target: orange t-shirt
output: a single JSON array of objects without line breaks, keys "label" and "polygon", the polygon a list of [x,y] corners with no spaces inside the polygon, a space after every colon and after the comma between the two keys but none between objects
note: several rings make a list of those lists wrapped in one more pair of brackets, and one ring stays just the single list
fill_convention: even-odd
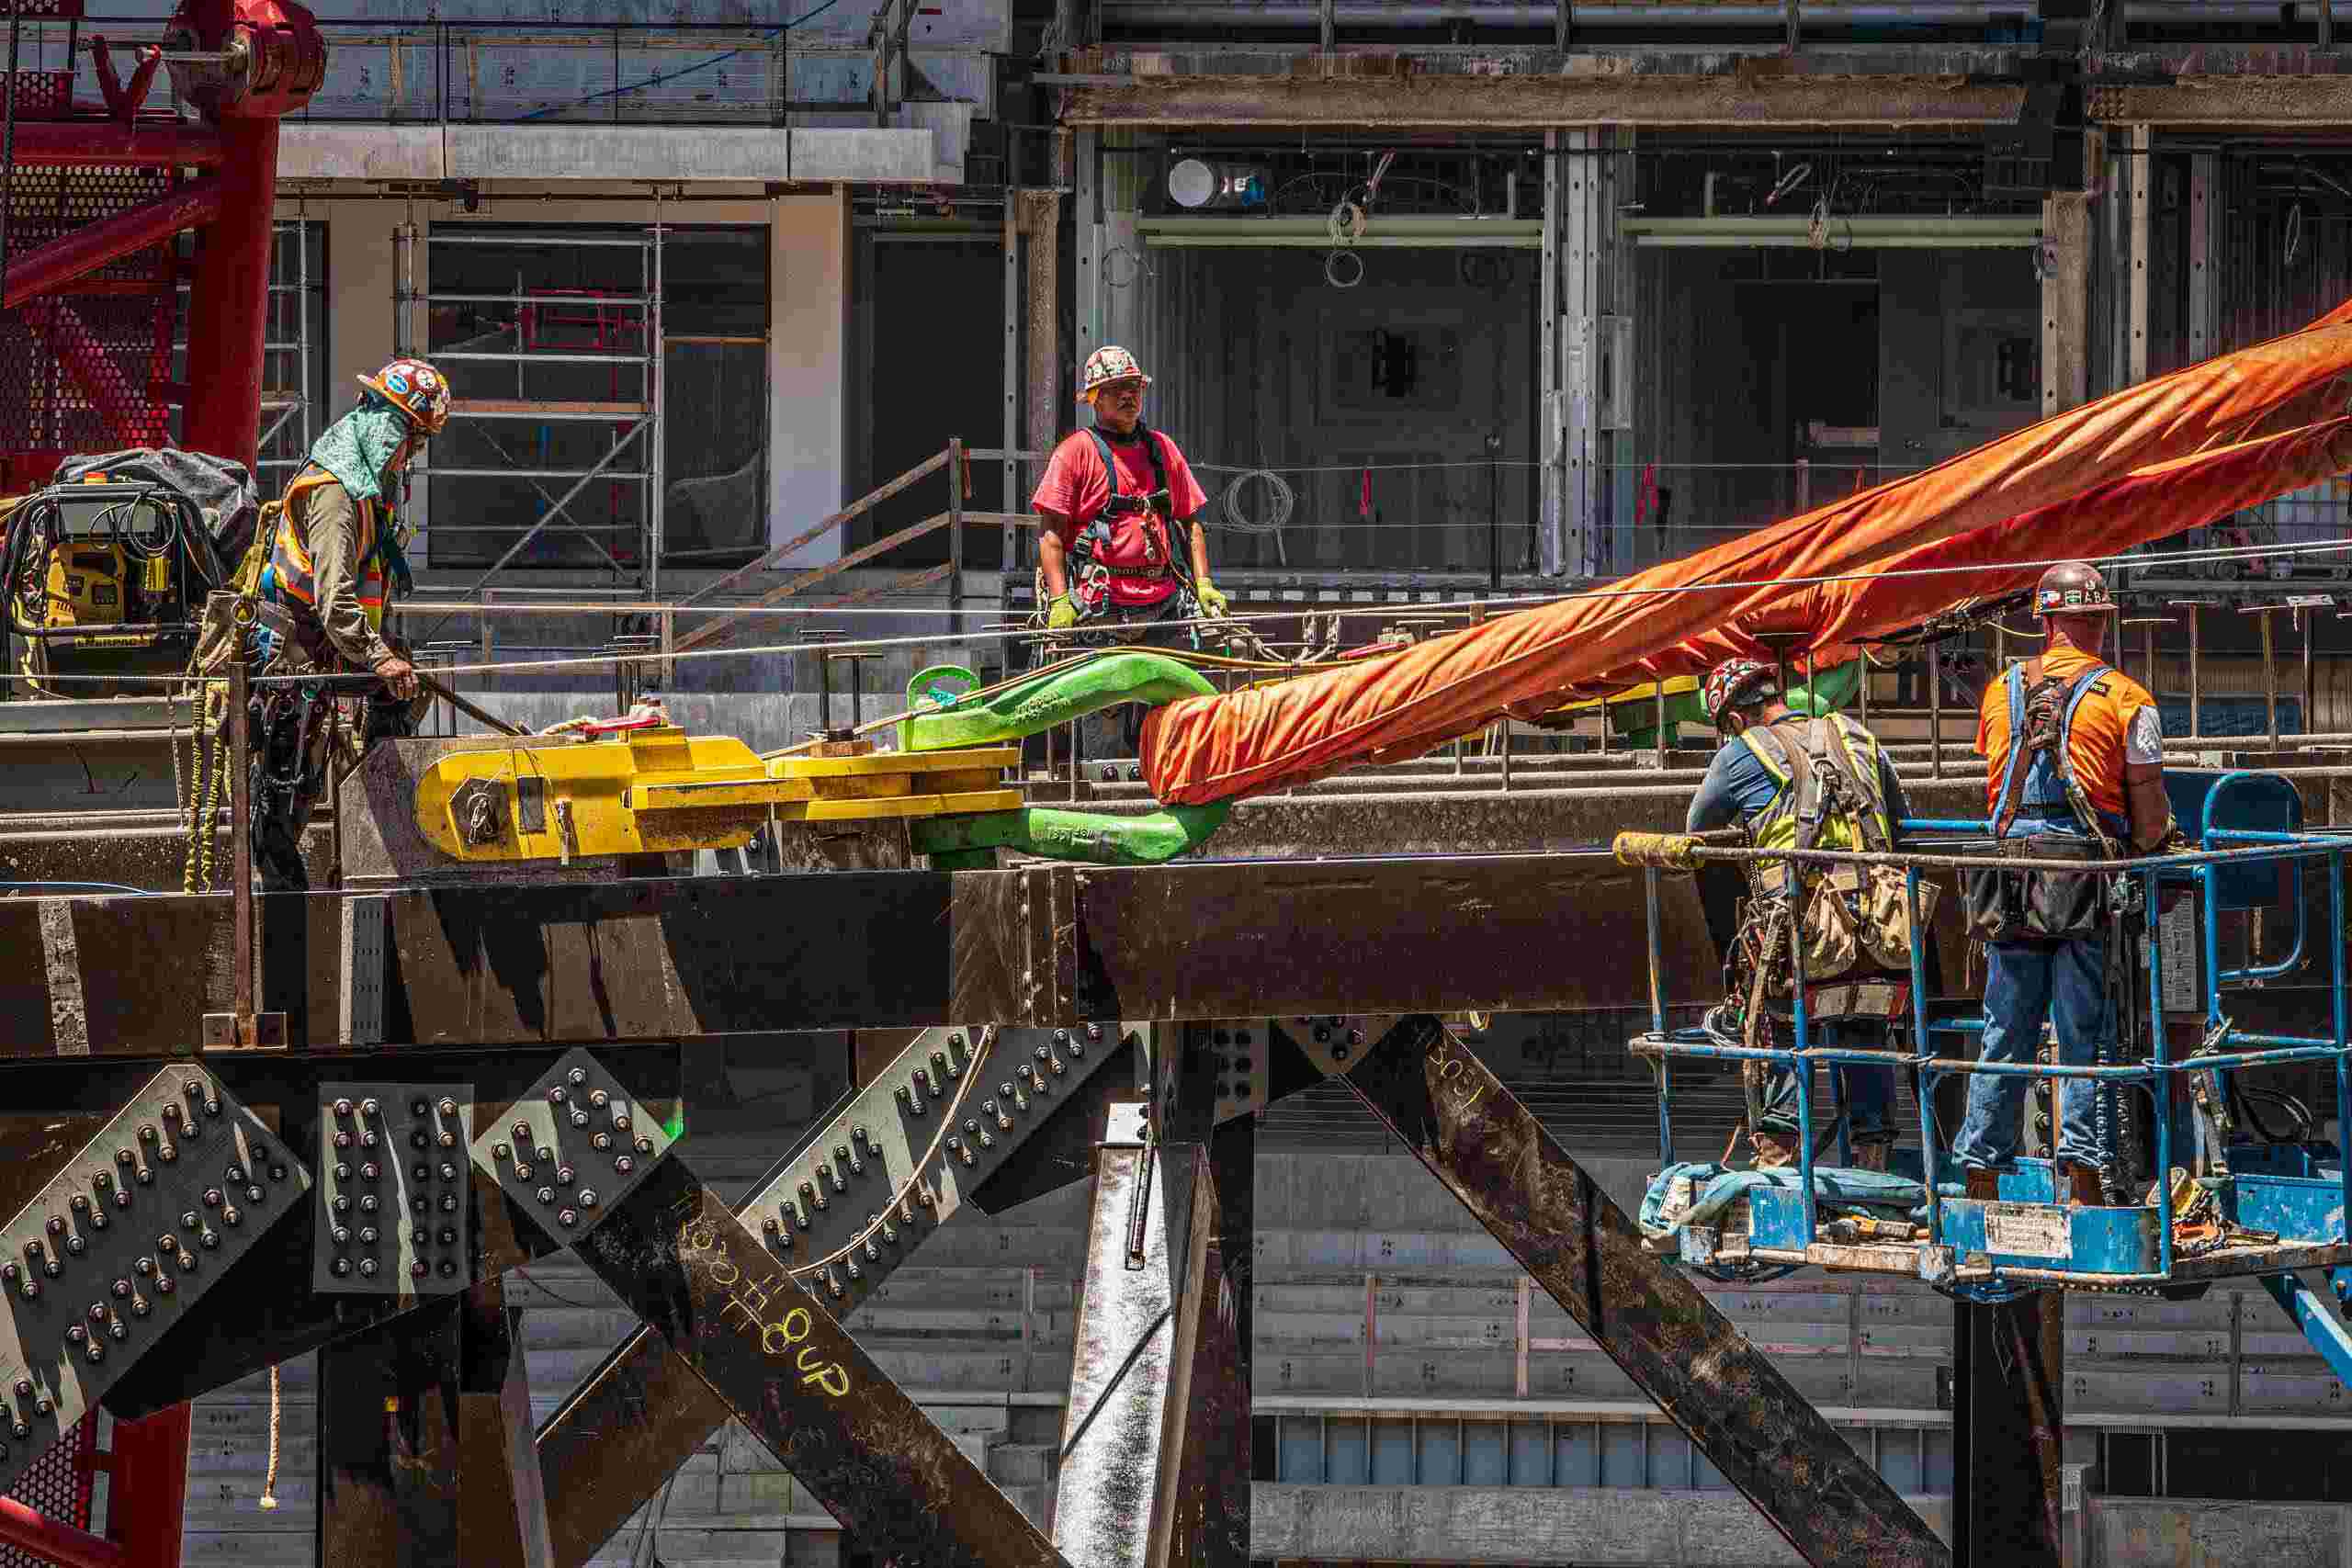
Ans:
[{"label": "orange t-shirt", "polygon": [[[1077,532],[1100,515],[1113,494],[1093,437],[1082,430],[1063,438],[1055,450],[1032,500],[1033,509],[1056,513],[1071,521],[1057,530],[1066,547],[1074,545]],[[1159,445],[1173,518],[1182,522],[1195,517],[1206,508],[1207,499],[1174,440],[1155,430],[1151,438]],[[1141,496],[1154,490],[1155,480],[1150,457],[1141,442],[1110,439],[1108,445],[1117,466],[1124,495]],[[1161,603],[1178,590],[1173,577],[1138,578],[1113,574],[1110,583],[1111,603],[1125,607]]]},{"label": "orange t-shirt", "polygon": [[[2093,807],[2120,818],[2128,815],[2123,780],[2131,728],[2139,711],[2155,706],[2154,697],[2138,682],[2112,670],[2098,679],[2075,711],[2069,734],[2068,761],[2076,780]],[[1986,686],[1982,701],[1975,751],[1988,760],[1986,795],[1988,816],[1996,807],[2012,752],[2007,670]],[[2061,643],[2042,655],[2043,673],[2064,680],[2104,661],[2072,646]]]}]

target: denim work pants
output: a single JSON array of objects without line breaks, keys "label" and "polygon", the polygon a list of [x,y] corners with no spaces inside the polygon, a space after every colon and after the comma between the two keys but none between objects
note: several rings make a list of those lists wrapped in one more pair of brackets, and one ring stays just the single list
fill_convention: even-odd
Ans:
[{"label": "denim work pants", "polygon": [[[1988,942],[1984,1030],[1980,1060],[2030,1063],[2036,1057],[2045,1017],[2053,1024],[2060,1063],[2068,1066],[2095,1066],[2101,1048],[2112,1040],[2112,1013],[2105,982],[2106,936],[2059,942]],[[2016,1157],[2028,1077],[1977,1074],[1969,1077],[1966,1114],[1953,1150],[1956,1159],[1971,1168],[2007,1165]],[[2104,1164],[2096,1121],[2097,1088],[2088,1078],[2060,1079],[2056,1157],[2087,1167]]]},{"label": "denim work pants", "polygon": [[[1896,1132],[1894,1122],[1895,1094],[1894,1066],[1836,1066],[1838,1097],[1849,1115],[1849,1138],[1860,1141],[1891,1140]],[[1883,1049],[1887,1043],[1887,1025],[1874,1019],[1838,1020],[1814,1025],[1808,1032],[1814,1045],[1841,1049]],[[1793,1140],[1798,1131],[1797,1069],[1776,1070],[1767,1094],[1760,1130]],[[1813,1120],[1816,1136],[1828,1123],[1828,1107],[1815,1095],[1813,1105]]]}]

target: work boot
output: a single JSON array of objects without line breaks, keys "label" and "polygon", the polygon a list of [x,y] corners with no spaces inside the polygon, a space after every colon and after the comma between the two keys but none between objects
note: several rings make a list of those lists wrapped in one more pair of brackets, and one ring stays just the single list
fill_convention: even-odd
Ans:
[{"label": "work boot", "polygon": [[1966,1168],[1964,1196],[1971,1201],[1997,1201],[2000,1198],[1998,1171],[1990,1168]]},{"label": "work boot", "polygon": [[1755,1169],[1791,1168],[1798,1164],[1798,1150],[1794,1140],[1771,1132],[1759,1130],[1751,1134],[1752,1163]]},{"label": "work boot", "polygon": [[2052,1167],[2056,1201],[2075,1206],[2106,1206],[2107,1201],[2100,1171],[2098,1167],[2061,1160]]},{"label": "work boot", "polygon": [[1891,1144],[1881,1140],[1854,1145],[1852,1168],[1882,1174],[1887,1173]]}]

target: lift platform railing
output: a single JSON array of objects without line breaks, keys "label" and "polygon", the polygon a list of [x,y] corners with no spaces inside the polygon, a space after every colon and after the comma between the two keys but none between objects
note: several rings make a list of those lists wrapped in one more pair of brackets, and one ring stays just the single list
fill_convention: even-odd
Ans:
[{"label": "lift platform railing", "polygon": [[[2276,775],[2240,772],[2222,774],[2206,793],[2195,851],[2102,861],[2002,859],[2004,869],[2088,873],[2129,880],[2146,912],[2140,939],[2147,997],[2146,1055],[2134,1063],[2090,1066],[2036,1062],[1996,1063],[1938,1055],[1928,1046],[1936,1033],[1982,1033],[1983,1018],[1932,1017],[1928,991],[1925,921],[1913,921],[1908,957],[1912,1053],[1815,1045],[1804,983],[1790,987],[1790,1047],[1732,1045],[1704,1030],[1666,1028],[1658,886],[1661,858],[1622,852],[1645,868],[1651,1030],[1633,1049],[1652,1059],[1658,1084],[1661,1162],[1673,1164],[1671,1062],[1675,1057],[1771,1063],[1792,1072],[1798,1124],[1797,1179],[1806,1250],[1819,1239],[1815,1171],[1815,1110],[1811,1066],[1896,1066],[1916,1073],[1928,1237],[1945,1237],[1940,1149],[1933,1107],[1936,1083],[1944,1077],[1983,1074],[2042,1080],[2078,1079],[2143,1086],[2158,1110],[2153,1120],[2158,1190],[2157,1269],[2152,1274],[2097,1274],[2099,1284],[2162,1283],[2173,1278],[2176,1256],[2171,1084],[2188,1076],[2306,1063],[2333,1064],[2340,1144],[2352,1123],[2352,1010],[2347,1009],[2344,870],[2352,833],[2302,830],[2297,796],[2286,831],[2221,826],[2214,819],[2219,802]],[[2301,868],[2312,860],[2324,862],[2328,885],[2331,1033],[2324,1038],[2236,1029],[2222,1010],[2222,990],[2280,976],[2300,964],[2309,943]],[[2290,953],[2279,961],[2224,970],[2220,963],[2223,880],[2233,873],[2266,866],[2286,867],[2296,925]],[[2199,890],[2201,996],[2208,1029],[2206,1046],[2186,1056],[2176,1055],[2166,1032],[2164,990],[2165,934],[2158,918],[2164,888],[2192,886]],[[1679,840],[1666,865],[1689,870],[1702,863],[1798,863],[1900,867],[1909,905],[1917,910],[1922,873],[1982,869],[1984,857],[1907,848],[1888,852],[1763,850]],[[1920,835],[1970,835],[1990,841],[1989,823],[1964,819],[1904,819],[1897,831],[1916,846]],[[2063,1284],[2079,1272],[1995,1265],[1984,1273],[1989,1281]],[[2352,1213],[2352,1164],[2339,1146],[2339,1213]],[[1843,1115],[1837,1123],[1841,1165],[1850,1157]],[[1804,932],[1797,928],[1792,965],[1802,973]]]}]

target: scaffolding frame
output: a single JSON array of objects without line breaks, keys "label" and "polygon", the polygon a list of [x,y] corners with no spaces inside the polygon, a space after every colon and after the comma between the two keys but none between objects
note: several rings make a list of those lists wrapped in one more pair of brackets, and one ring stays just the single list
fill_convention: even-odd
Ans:
[{"label": "scaffolding frame", "polygon": [[[506,468],[435,468],[428,451],[417,458],[413,473],[428,488],[433,478],[519,479],[530,484],[546,510],[530,525],[493,523],[439,524],[426,505],[424,528],[447,534],[520,535],[466,591],[477,593],[496,581],[542,534],[556,533],[588,539],[617,581],[631,579],[648,599],[660,595],[666,503],[663,246],[665,230],[658,191],[651,222],[634,237],[560,225],[526,231],[473,231],[466,224],[423,230],[413,220],[396,226],[395,347],[401,355],[418,354],[413,310],[438,305],[502,304],[514,308],[516,348],[509,352],[458,350],[429,355],[439,365],[513,365],[518,378],[526,367],[560,365],[638,367],[643,378],[640,399],[605,400],[456,398],[451,406],[451,420],[614,423],[616,434],[601,456],[586,468],[530,468],[508,458]],[[435,292],[430,287],[430,248],[435,244],[569,249],[634,249],[640,256],[639,292],[597,295],[598,310],[635,311],[641,327],[639,353],[548,353],[528,346],[525,312],[583,303],[579,292],[517,287],[504,294],[475,290]],[[617,531],[580,523],[556,526],[576,500],[600,477],[614,485],[638,483],[644,487],[637,560],[633,573],[597,536]],[[635,468],[615,469],[622,456],[641,442],[645,448]],[[418,251],[425,252],[425,278],[419,287]],[[546,482],[570,480],[560,494],[551,493]]]},{"label": "scaffolding frame", "polygon": [[[302,467],[320,429],[319,412],[314,404],[313,304],[311,296],[311,220],[300,218],[277,220],[273,227],[274,246],[290,232],[294,238],[295,280],[289,283],[281,276],[275,250],[269,288],[272,327],[277,324],[277,300],[290,295],[297,302],[292,320],[293,341],[265,341],[265,356],[289,354],[298,361],[297,380],[292,387],[265,385],[260,410],[263,423],[255,447],[254,476],[266,494],[272,488],[265,479],[275,469],[289,476]],[[271,444],[292,423],[299,443],[297,453],[288,458],[265,456]]]}]

